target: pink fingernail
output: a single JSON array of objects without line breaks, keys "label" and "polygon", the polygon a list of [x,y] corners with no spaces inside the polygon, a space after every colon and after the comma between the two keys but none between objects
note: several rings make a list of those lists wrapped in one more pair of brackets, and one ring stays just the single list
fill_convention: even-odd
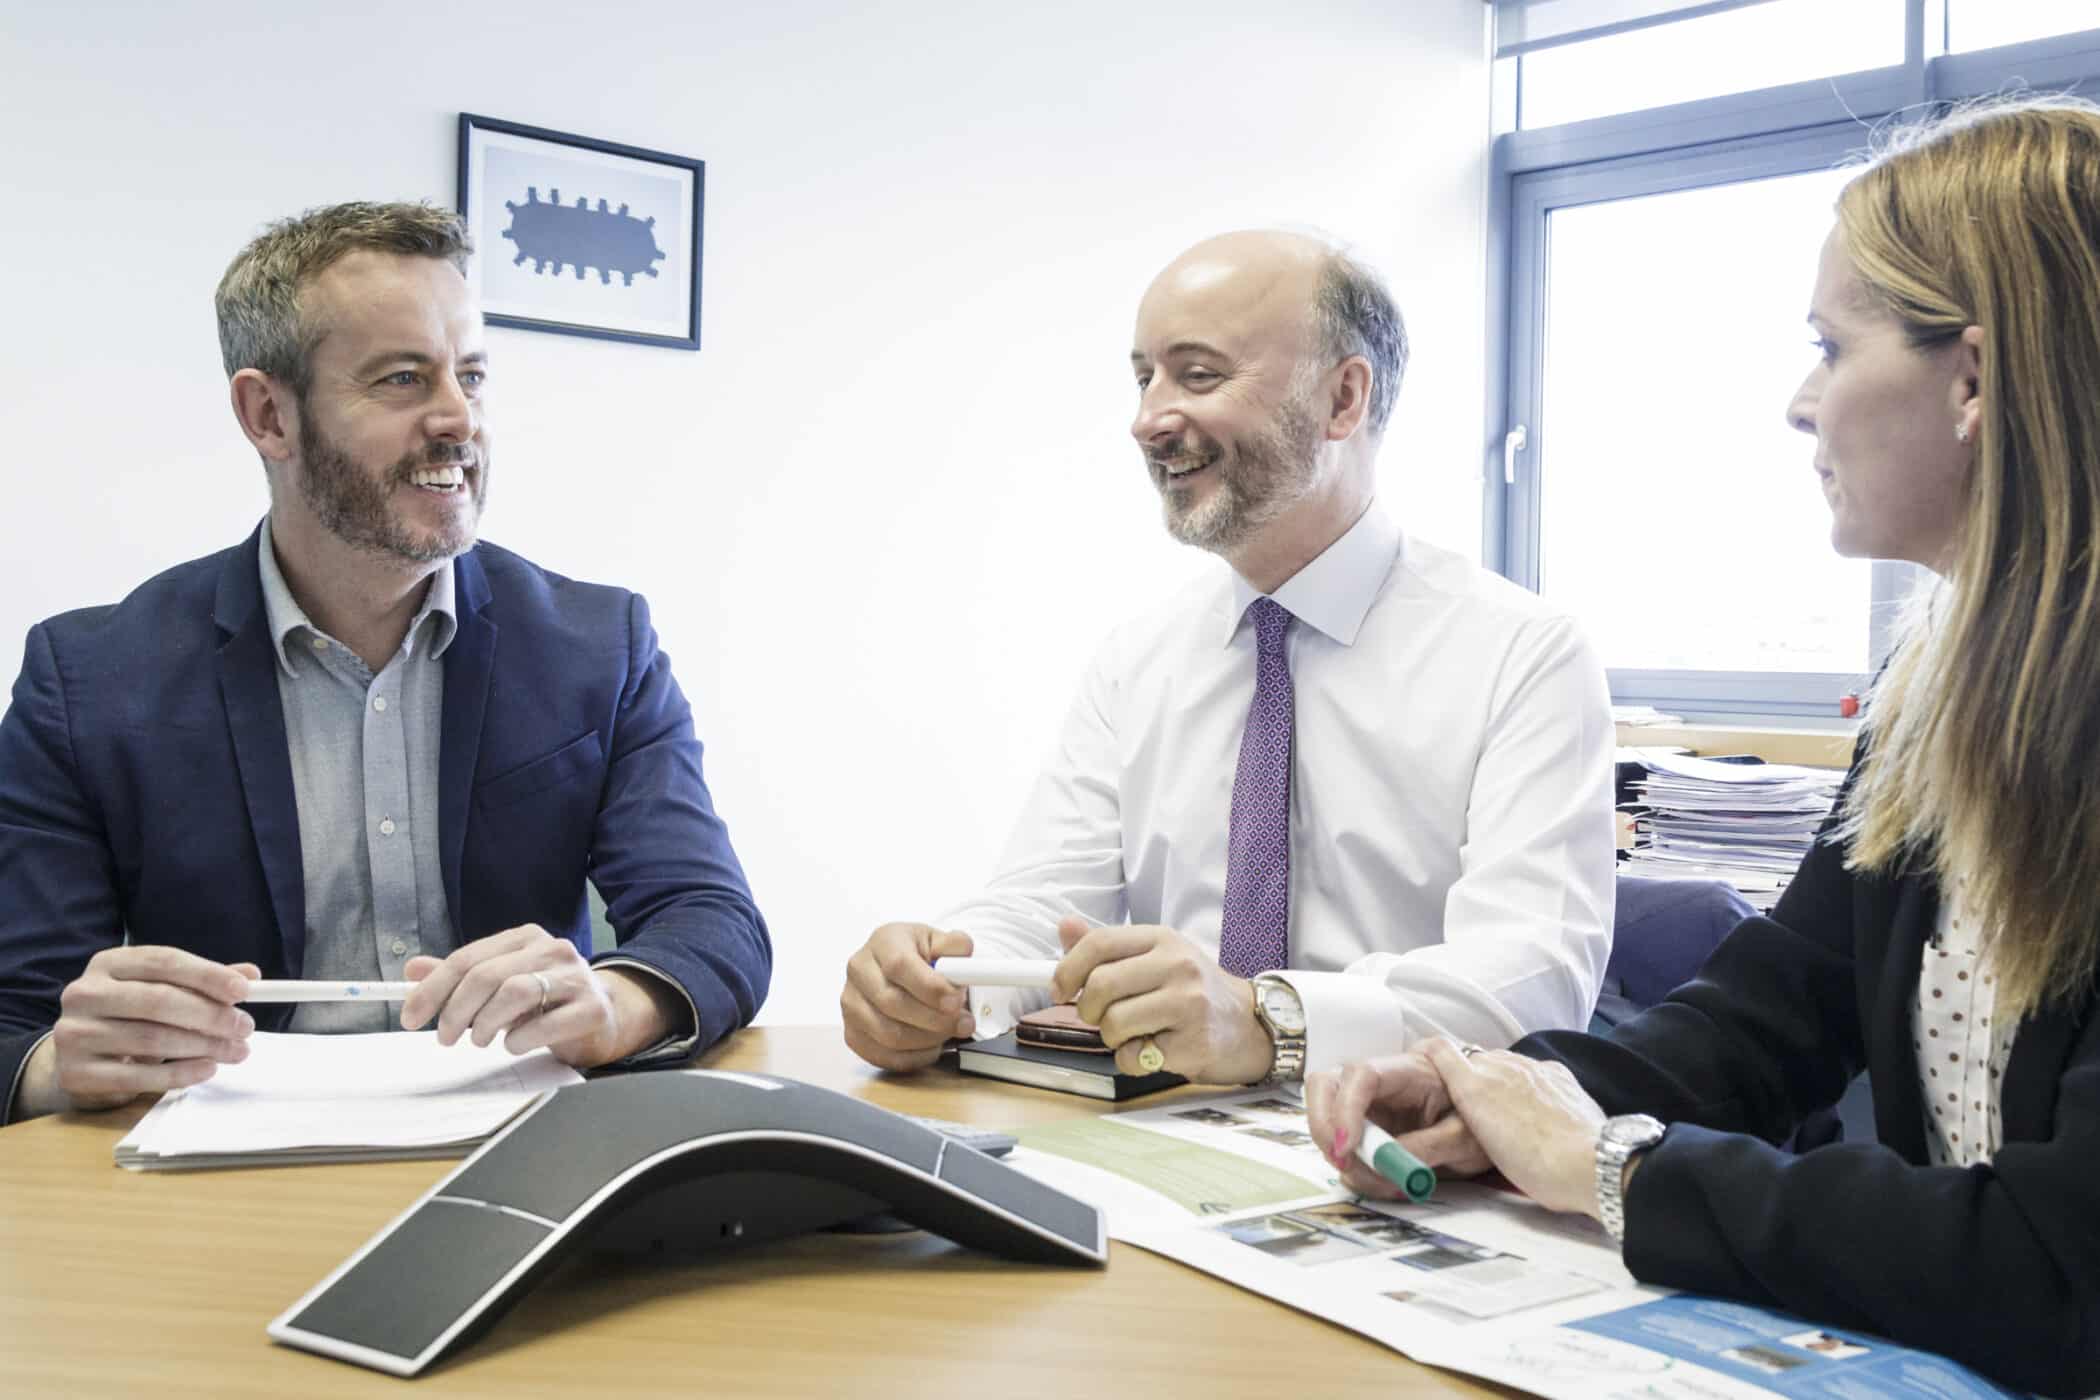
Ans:
[{"label": "pink fingernail", "polygon": [[1333,1155],[1338,1161],[1345,1155],[1345,1129],[1339,1128],[1335,1132]]}]

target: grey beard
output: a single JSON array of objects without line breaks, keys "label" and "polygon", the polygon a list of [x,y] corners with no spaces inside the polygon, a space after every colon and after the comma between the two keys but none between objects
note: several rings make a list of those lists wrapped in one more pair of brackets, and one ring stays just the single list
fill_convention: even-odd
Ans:
[{"label": "grey beard", "polygon": [[[443,465],[460,459],[461,453],[426,462],[413,455],[400,459],[383,479],[376,480],[336,445],[319,434],[309,413],[301,424],[302,468],[298,477],[301,498],[325,529],[353,548],[384,558],[427,564],[452,558],[474,547],[474,529],[417,536],[390,509],[390,488],[420,466]],[[473,488],[477,520],[487,492],[486,464],[475,473]]]},{"label": "grey beard", "polygon": [[1317,479],[1318,420],[1295,393],[1279,407],[1271,423],[1260,435],[1244,441],[1207,502],[1201,508],[1177,509],[1171,482],[1162,486],[1163,519],[1170,536],[1181,543],[1219,554],[1236,548],[1275,521],[1311,490]]}]

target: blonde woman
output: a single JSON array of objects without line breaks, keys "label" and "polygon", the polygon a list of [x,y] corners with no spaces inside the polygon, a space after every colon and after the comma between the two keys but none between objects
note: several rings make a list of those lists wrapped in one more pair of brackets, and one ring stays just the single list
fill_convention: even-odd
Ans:
[{"label": "blonde woman", "polygon": [[[1691,983],[1604,1038],[1552,1031],[1496,1053],[1434,1041],[1420,1052],[1325,1073],[1307,1084],[1313,1130],[1350,1185],[1370,1196],[1394,1193],[1351,1156],[1367,1114],[1450,1175],[1496,1168],[1543,1204],[1603,1221],[1640,1280],[1748,1301],[1945,1353],[2015,1387],[2059,1395],[2100,1391],[2100,1016],[2095,1015],[2095,959],[2100,937],[2100,107],[2056,99],[1992,103],[1901,134],[1844,189],[1821,259],[1809,317],[1823,355],[1790,404],[1789,420],[1816,440],[1814,461],[1840,553],[1916,561],[1943,581],[1911,621],[1870,701],[1866,732],[1837,813],[1771,916],[1740,924]],[[1878,1139],[1792,1155],[1772,1145],[1870,1069]]]}]

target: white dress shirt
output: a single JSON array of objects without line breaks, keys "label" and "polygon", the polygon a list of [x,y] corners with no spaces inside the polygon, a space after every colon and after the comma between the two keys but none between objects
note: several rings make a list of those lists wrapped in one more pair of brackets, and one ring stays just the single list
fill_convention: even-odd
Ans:
[{"label": "white dress shirt", "polygon": [[[1349,531],[1271,596],[1294,617],[1287,644],[1295,695],[1290,847],[1289,977],[1308,1013],[1308,1072],[1441,1034],[1498,1048],[1534,1030],[1585,1026],[1608,958],[1614,894],[1613,733],[1602,667],[1573,622],[1525,591],[1454,554],[1409,537],[1374,504]],[[1057,921],[1075,913],[1094,923],[1166,924],[1216,956],[1220,938],[1233,778],[1255,682],[1255,632],[1243,617],[1258,594],[1238,575],[1225,570],[1115,631],[1096,656],[990,886],[943,916],[940,926],[970,933],[980,956],[1058,957]],[[1043,994],[979,989],[971,999],[979,1036],[997,1035]]]}]

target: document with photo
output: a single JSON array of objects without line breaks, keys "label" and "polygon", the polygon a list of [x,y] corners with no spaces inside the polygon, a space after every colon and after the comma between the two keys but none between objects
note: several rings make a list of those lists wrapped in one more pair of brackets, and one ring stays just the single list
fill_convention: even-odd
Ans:
[{"label": "document with photo", "polygon": [[1860,1334],[1738,1304],[1641,1285],[1624,1269],[1617,1247],[1594,1221],[1548,1211],[1515,1192],[1474,1182],[1442,1181],[1424,1202],[1361,1200],[1345,1190],[1306,1133],[1302,1104],[1265,1089],[1020,1130],[1012,1164],[1103,1208],[1113,1239],[1152,1251],[1353,1330],[1422,1362],[1470,1373],[1557,1400],[1708,1400],[1732,1396],[1981,1398],[2011,1395],[1950,1361]]}]

